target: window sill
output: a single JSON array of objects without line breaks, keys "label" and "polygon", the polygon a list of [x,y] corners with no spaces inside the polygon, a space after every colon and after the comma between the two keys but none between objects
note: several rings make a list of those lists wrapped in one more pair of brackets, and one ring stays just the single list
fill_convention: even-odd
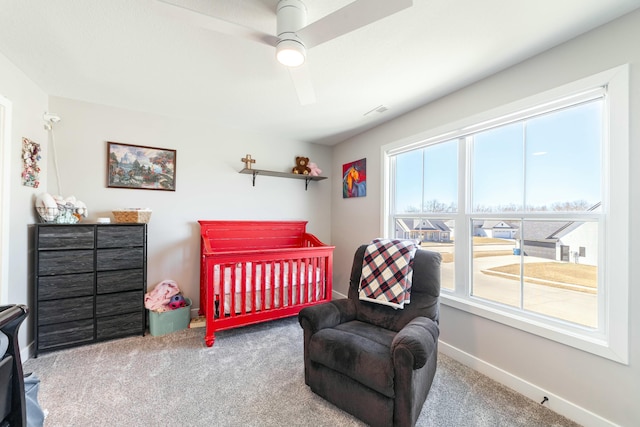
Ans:
[{"label": "window sill", "polygon": [[[557,320],[548,321],[542,316],[538,316],[532,313],[516,312],[503,305],[495,304],[471,297],[467,299],[442,291],[441,296],[441,304],[474,315],[560,343],[622,364],[628,365],[628,356],[615,351],[603,337],[595,335],[598,333],[591,329],[568,323],[564,324]],[[561,327],[566,324],[566,328]]]}]

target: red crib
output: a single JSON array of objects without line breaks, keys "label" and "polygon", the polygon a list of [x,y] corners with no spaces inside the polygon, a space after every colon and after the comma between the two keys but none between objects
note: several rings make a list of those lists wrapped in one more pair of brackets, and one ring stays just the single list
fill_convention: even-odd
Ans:
[{"label": "red crib", "polygon": [[332,260],[334,246],[325,245],[313,235],[306,232],[306,221],[214,221],[200,220],[201,236],[200,303],[200,314],[206,318],[205,344],[209,347],[213,345],[216,331],[297,315],[302,308],[331,300],[333,267]]}]

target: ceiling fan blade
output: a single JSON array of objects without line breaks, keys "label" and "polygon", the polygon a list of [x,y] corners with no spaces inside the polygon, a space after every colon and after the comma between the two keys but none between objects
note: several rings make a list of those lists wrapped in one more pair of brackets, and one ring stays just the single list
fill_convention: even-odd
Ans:
[{"label": "ceiling fan blade", "polygon": [[413,0],[358,0],[312,23],[298,31],[297,34],[304,43],[307,49],[318,45],[343,35],[391,15],[413,5]]},{"label": "ceiling fan blade", "polygon": [[196,26],[227,35],[243,37],[243,38],[271,46],[276,46],[278,39],[276,36],[264,33],[258,30],[251,28],[210,15],[202,11],[198,10],[187,2],[174,0],[157,0],[157,4],[160,5],[159,10],[168,16],[174,19],[178,19],[186,24]]},{"label": "ceiling fan blade", "polygon": [[316,103],[316,94],[312,82],[310,73],[306,63],[298,67],[292,67],[288,68],[289,72],[297,94],[299,101],[302,106]]}]

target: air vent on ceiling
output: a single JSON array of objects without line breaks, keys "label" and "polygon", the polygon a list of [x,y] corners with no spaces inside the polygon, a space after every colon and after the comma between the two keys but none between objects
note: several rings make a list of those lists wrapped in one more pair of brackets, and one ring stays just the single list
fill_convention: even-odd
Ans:
[{"label": "air vent on ceiling", "polygon": [[365,113],[364,116],[366,116],[373,113],[382,113],[388,110],[388,108],[387,107],[383,105],[380,105]]}]

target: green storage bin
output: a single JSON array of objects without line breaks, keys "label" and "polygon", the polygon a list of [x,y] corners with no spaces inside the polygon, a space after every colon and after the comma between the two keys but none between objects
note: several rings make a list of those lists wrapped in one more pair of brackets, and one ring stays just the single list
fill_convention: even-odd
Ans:
[{"label": "green storage bin", "polygon": [[191,300],[185,296],[186,306],[178,309],[161,312],[149,311],[149,328],[152,336],[159,336],[181,330],[187,329],[189,325],[190,319]]}]

